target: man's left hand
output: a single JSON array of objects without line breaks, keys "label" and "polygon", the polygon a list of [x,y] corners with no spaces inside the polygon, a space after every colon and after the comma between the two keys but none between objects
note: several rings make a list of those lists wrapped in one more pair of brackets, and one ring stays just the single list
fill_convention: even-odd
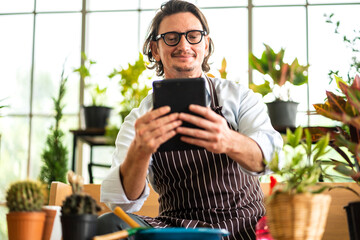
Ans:
[{"label": "man's left hand", "polygon": [[182,136],[181,140],[187,143],[203,147],[209,151],[215,153],[226,153],[230,149],[232,144],[233,144],[231,140],[234,133],[229,127],[225,119],[221,116],[210,109],[210,108],[197,105],[190,105],[189,108],[190,111],[204,117],[204,118],[197,116],[189,114],[184,113],[180,113],[179,118],[180,120],[188,122],[203,129],[183,127],[178,127],[175,132],[187,136]]}]

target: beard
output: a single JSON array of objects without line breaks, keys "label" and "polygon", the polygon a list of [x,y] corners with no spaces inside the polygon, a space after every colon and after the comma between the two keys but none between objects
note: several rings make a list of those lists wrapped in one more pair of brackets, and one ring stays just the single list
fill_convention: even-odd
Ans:
[{"label": "beard", "polygon": [[190,72],[194,70],[195,68],[194,66],[186,67],[174,66],[174,69],[178,72]]},{"label": "beard", "polygon": [[[192,51],[185,51],[179,50],[174,52],[170,55],[173,57],[177,57],[183,55],[191,56],[196,58],[196,53]],[[191,66],[182,67],[180,66],[173,66],[174,69],[178,72],[190,72],[194,70],[195,68],[195,66],[193,65]]]}]

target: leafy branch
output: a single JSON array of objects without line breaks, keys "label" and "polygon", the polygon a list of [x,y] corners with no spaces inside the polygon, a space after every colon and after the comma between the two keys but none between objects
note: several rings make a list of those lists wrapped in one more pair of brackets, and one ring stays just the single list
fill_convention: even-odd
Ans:
[{"label": "leafy branch", "polygon": [[[345,44],[347,48],[349,48],[354,55],[352,56],[351,60],[350,69],[348,70],[346,83],[350,84],[353,78],[352,74],[353,72],[358,73],[360,72],[360,61],[359,57],[360,49],[360,29],[358,30],[354,29],[353,31],[354,35],[355,36],[351,37],[347,34],[342,33],[340,30],[341,22],[338,20],[334,20],[334,13],[328,14],[330,15],[324,14],[324,15],[326,23],[333,25],[334,29],[334,33],[340,36]],[[335,75],[339,76],[339,70],[330,70],[328,74],[330,79],[330,84],[333,80],[332,76]]]}]

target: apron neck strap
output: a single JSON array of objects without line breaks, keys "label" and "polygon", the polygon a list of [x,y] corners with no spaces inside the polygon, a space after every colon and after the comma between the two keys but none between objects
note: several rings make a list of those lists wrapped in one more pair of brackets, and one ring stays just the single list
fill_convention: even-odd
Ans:
[{"label": "apron neck strap", "polygon": [[206,75],[205,76],[209,84],[210,93],[211,99],[211,109],[217,113],[221,115],[222,115],[221,111],[222,107],[220,106],[219,105],[218,98],[215,89],[215,87],[211,79]]}]

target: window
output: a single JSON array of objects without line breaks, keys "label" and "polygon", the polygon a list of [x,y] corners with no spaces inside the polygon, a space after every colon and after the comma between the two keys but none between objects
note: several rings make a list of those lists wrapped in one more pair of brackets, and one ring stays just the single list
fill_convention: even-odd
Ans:
[{"label": "window", "polygon": [[[6,98],[5,103],[11,107],[1,111],[0,126],[0,202],[4,201],[5,191],[10,182],[28,177],[37,178],[41,165],[41,155],[49,128],[53,122],[53,109],[51,97],[56,94],[63,65],[68,76],[65,113],[62,129],[67,133],[66,137],[69,153],[69,168],[71,163],[72,137],[68,130],[78,128],[80,123],[79,114],[83,102],[79,102],[83,91],[80,87],[79,77],[71,71],[80,65],[81,49],[85,49],[89,58],[97,62],[92,71],[94,79],[101,83],[107,81],[107,75],[115,68],[126,67],[127,63],[133,63],[137,58],[142,46],[149,23],[163,0],[146,1],[106,0],[90,0],[86,2],[87,9],[82,11],[83,0],[46,1],[15,0],[0,2],[0,99]],[[360,1],[349,0],[345,2],[338,0],[255,0],[248,6],[249,0],[190,0],[201,8],[208,20],[215,46],[214,55],[209,59],[212,63],[210,72],[217,76],[223,57],[228,61],[228,78],[247,85],[249,81],[248,54],[250,50],[259,55],[264,50],[263,43],[267,43],[277,51],[282,47],[286,49],[285,56],[289,61],[297,57],[301,64],[309,63],[309,87],[303,85],[294,93],[294,100],[300,102],[297,123],[304,126],[331,125],[333,121],[317,116],[308,116],[308,112],[313,111],[312,104],[324,101],[326,89],[333,89],[327,75],[329,70],[339,70],[344,77],[348,72],[352,54],[345,46],[340,36],[335,34],[333,27],[325,22],[324,14],[335,13],[335,18],[341,21],[341,30],[345,33],[350,33],[360,25],[360,19],[355,17],[360,11]],[[111,82],[109,94],[109,102],[119,102],[119,95],[117,82]],[[6,224],[0,224],[0,239],[5,238]],[[0,207],[0,223],[5,221],[5,207]],[[253,80],[257,81],[263,77],[253,72]],[[154,71],[147,71],[148,75],[156,79]]]}]

